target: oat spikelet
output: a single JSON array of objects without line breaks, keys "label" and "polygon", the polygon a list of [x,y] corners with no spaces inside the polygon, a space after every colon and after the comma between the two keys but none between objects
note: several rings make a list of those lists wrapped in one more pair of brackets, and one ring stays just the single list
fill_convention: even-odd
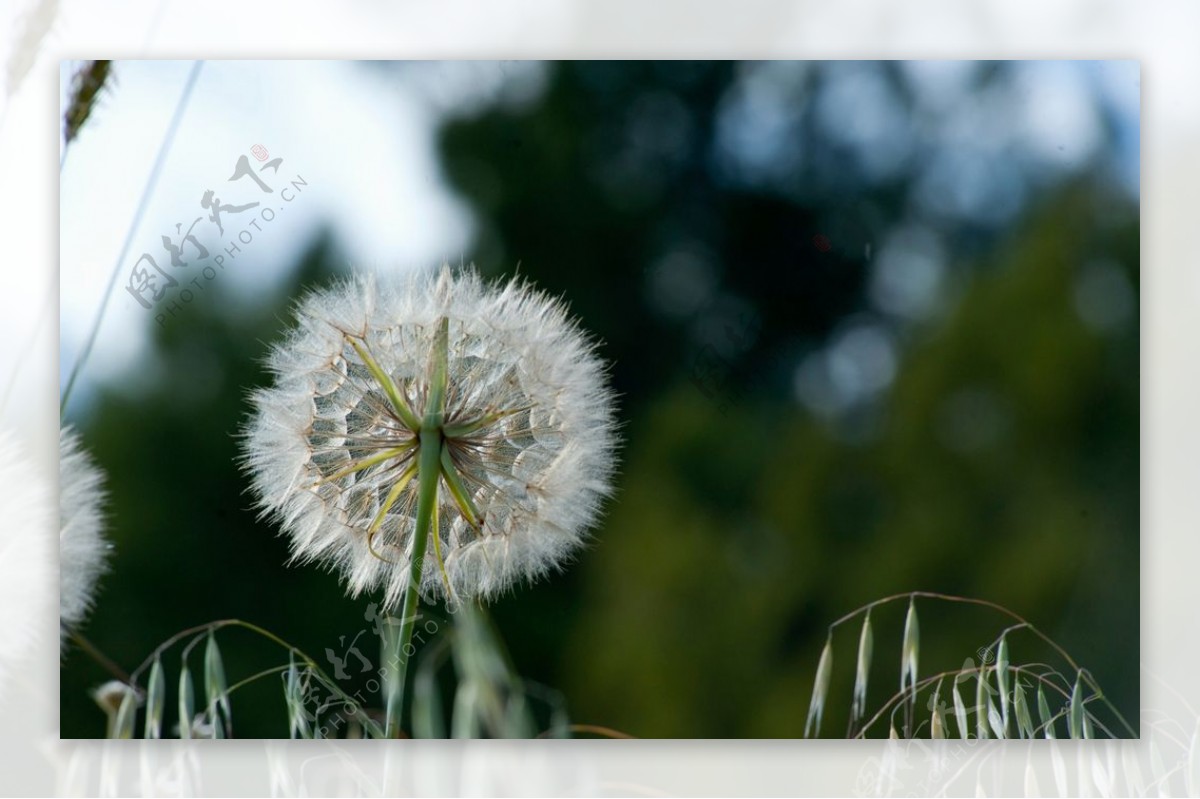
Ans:
[{"label": "oat spikelet", "polygon": [[76,137],[90,116],[111,77],[111,61],[97,60],[87,62],[74,74],[69,101],[63,115],[63,130],[65,144],[70,144]]},{"label": "oat spikelet", "polygon": [[[442,449],[432,530],[422,565],[420,591],[426,597],[488,598],[559,567],[579,548],[610,490],[615,445],[613,399],[602,362],[561,303],[519,281],[488,285],[470,268],[457,273],[445,268],[401,278],[359,275],[308,295],[298,304],[296,326],[267,358],[275,384],[252,394],[254,410],[244,436],[244,459],[260,509],[283,527],[296,562],[317,562],[340,572],[351,596],[381,587],[386,607],[397,608],[408,585],[418,501],[422,447],[438,441]],[[445,407],[430,436],[429,408]]]}]

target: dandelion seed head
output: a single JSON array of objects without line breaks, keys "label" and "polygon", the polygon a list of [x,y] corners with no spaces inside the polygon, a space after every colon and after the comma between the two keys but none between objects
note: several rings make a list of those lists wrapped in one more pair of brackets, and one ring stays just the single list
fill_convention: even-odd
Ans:
[{"label": "dandelion seed head", "polygon": [[106,568],[109,544],[104,534],[103,504],[105,497],[102,472],[88,453],[82,448],[79,436],[71,427],[60,430],[60,465],[59,488],[60,529],[59,536],[60,558],[60,620],[66,626],[76,626],[82,622],[91,608],[98,579]]},{"label": "dandelion seed head", "polygon": [[491,598],[523,580],[532,580],[561,565],[579,548],[610,490],[615,444],[612,396],[601,360],[560,302],[517,281],[490,287],[470,268],[456,273],[443,269],[395,279],[362,274],[306,296],[297,307],[297,325],[267,358],[275,385],[253,393],[253,415],[245,433],[245,460],[261,510],[281,523],[296,562],[319,562],[340,571],[352,596],[381,587],[388,608],[399,606],[408,584],[421,479],[418,467],[433,385],[430,367],[440,346],[445,348],[444,412],[437,426],[442,453],[433,530],[423,564],[420,590],[425,597]]},{"label": "dandelion seed head", "polygon": [[48,611],[53,599],[47,587],[52,584],[52,508],[49,489],[24,450],[10,435],[0,432],[0,697],[6,696],[7,679],[34,647],[43,613]]}]

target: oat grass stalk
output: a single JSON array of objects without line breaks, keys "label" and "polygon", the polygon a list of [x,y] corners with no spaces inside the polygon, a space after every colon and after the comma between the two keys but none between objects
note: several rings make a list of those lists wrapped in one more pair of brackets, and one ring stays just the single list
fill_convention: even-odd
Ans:
[{"label": "oat grass stalk", "polygon": [[[284,697],[293,731],[301,733],[295,737],[309,737],[313,732],[311,722],[312,714],[302,707],[301,684],[314,683],[328,693],[329,700],[318,710],[325,710],[335,702],[349,721],[374,738],[384,737],[384,728],[311,657],[298,647],[257,625],[240,619],[224,619],[182,630],[158,646],[129,677],[128,683],[136,703],[144,690],[140,686],[140,677],[150,669],[152,681],[155,664],[160,664],[168,651],[185,641],[186,645],[181,649],[177,713],[179,738],[210,737],[226,737],[232,734],[232,694],[265,677],[277,675],[284,681]],[[227,682],[216,634],[229,629],[241,629],[266,640],[288,652],[288,663],[267,668],[231,684]],[[203,658],[205,703],[198,713],[195,703],[195,684],[190,665],[190,656],[201,644],[205,645]]]},{"label": "oat grass stalk", "polygon": [[[834,634],[839,627],[863,615],[847,737],[866,737],[887,719],[888,732],[903,737],[945,737],[950,731],[945,719],[952,707],[955,732],[962,738],[1056,737],[1056,723],[1064,718],[1071,738],[1138,736],[1136,732],[1106,697],[1090,672],[1078,664],[1064,649],[1021,616],[992,601],[919,591],[889,596],[861,607],[831,623],[819,662],[804,736],[815,733],[829,704]],[[971,605],[998,613],[1009,622],[992,641],[964,661],[964,666],[922,676],[919,672],[920,639],[918,599]],[[874,608],[906,600],[907,607],[901,648],[899,690],[868,717],[863,707],[872,654]],[[1063,665],[1040,662],[1017,662],[1012,659],[1014,634],[1029,635]],[[1034,725],[1027,691],[1035,691],[1039,723]],[[964,701],[962,682],[974,681],[973,702]],[[918,712],[920,698],[924,697],[931,715]],[[949,679],[950,700],[945,700],[941,685]]]}]

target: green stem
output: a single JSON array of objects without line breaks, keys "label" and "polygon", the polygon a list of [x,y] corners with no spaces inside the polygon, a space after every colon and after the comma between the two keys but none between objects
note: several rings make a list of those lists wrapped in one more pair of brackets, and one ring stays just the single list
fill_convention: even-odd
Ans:
[{"label": "green stem", "polygon": [[530,410],[532,406],[522,406],[522,407],[486,413],[470,421],[447,425],[445,429],[446,435],[452,438],[467,437],[508,417],[524,411]]},{"label": "green stem", "polygon": [[76,630],[65,626],[63,628],[68,636],[78,647],[82,651],[119,681],[131,687],[141,695],[142,691],[134,685],[132,677],[127,673],[89,640]]},{"label": "green stem", "polygon": [[436,430],[440,438],[444,421],[448,376],[448,318],[442,316],[438,322],[428,367],[428,375],[429,393],[421,432]]},{"label": "green stem", "polygon": [[443,448],[441,456],[441,474],[450,493],[467,523],[478,532],[482,526],[482,519],[460,477],[450,454],[449,449]]},{"label": "green stem", "polygon": [[433,520],[442,461],[443,439],[442,427],[448,378],[448,318],[442,317],[438,323],[428,366],[429,394],[419,435],[420,449],[417,474],[419,482],[416,518],[408,584],[404,597],[399,631],[395,636],[385,631],[384,642],[386,675],[383,681],[386,709],[385,735],[390,738],[399,738],[404,692],[412,635],[418,615],[423,566]]},{"label": "green stem", "polygon": [[374,377],[384,389],[394,409],[404,424],[411,430],[415,431],[419,429],[419,420],[391,378],[374,359],[367,348],[353,339],[349,339],[351,344]]},{"label": "green stem", "polygon": [[411,443],[397,447],[388,449],[357,462],[333,474],[318,480],[312,487],[319,486],[329,482],[335,481],[354,473],[371,467],[400,456],[405,455],[412,447]]}]

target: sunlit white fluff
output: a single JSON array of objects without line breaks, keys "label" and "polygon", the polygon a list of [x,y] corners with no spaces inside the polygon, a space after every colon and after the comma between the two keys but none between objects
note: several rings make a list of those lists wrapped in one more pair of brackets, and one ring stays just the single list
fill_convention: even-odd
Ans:
[{"label": "sunlit white fluff", "polygon": [[60,531],[59,535],[60,557],[60,620],[67,626],[79,626],[91,608],[98,578],[106,568],[109,545],[104,535],[103,505],[105,497],[102,473],[92,458],[82,447],[78,434],[69,427],[60,430],[60,468],[59,487]]},{"label": "sunlit white fluff", "polygon": [[[602,362],[560,302],[517,281],[489,286],[472,269],[454,273],[446,268],[404,277],[359,275],[308,295],[298,305],[296,326],[268,357],[275,384],[252,394],[254,412],[245,434],[246,463],[261,510],[278,521],[289,538],[294,561],[322,563],[341,572],[351,595],[381,587],[389,609],[400,604],[408,583],[419,479],[408,480],[389,509],[386,499],[416,460],[420,442],[398,414],[359,349],[376,362],[419,416],[428,392],[427,372],[439,320],[448,319],[448,381],[445,428],[486,417],[497,421],[446,445],[483,523],[471,524],[445,482],[439,482],[436,532],[426,553],[420,589],[425,596],[492,597],[521,580],[535,578],[562,564],[581,544],[609,490],[614,461],[613,399]],[[371,456],[405,446],[405,453],[349,473]]]},{"label": "sunlit white fluff", "polygon": [[49,489],[43,477],[34,467],[24,449],[7,433],[0,433],[0,698],[7,695],[6,687],[14,669],[27,655],[35,642],[39,626],[44,622],[43,615],[52,605],[52,566],[53,516]]}]

